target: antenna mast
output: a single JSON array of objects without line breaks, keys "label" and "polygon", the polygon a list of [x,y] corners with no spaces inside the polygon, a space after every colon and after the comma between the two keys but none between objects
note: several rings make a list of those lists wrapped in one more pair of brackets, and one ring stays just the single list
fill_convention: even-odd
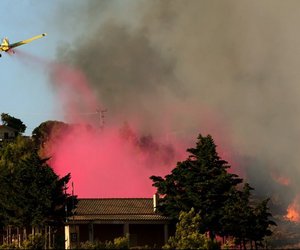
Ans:
[{"label": "antenna mast", "polygon": [[99,116],[99,127],[101,130],[101,132],[104,128],[105,122],[105,112],[107,112],[107,109],[96,109],[96,112]]}]

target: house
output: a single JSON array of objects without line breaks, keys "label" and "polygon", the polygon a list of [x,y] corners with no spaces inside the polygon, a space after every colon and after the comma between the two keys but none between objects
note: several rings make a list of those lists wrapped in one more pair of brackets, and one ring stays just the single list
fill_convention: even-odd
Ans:
[{"label": "house", "polygon": [[92,199],[79,199],[75,210],[73,216],[69,217],[65,225],[65,249],[71,249],[78,248],[81,242],[91,241],[90,242],[100,241],[102,242],[126,235],[129,235],[130,246],[152,246],[160,247],[166,243],[170,232],[174,231],[169,218],[158,214],[156,211],[156,196],[152,198],[114,198]]},{"label": "house", "polygon": [[18,133],[19,132],[15,129],[5,125],[0,125],[0,143],[3,142],[7,142],[12,141],[17,137]]}]

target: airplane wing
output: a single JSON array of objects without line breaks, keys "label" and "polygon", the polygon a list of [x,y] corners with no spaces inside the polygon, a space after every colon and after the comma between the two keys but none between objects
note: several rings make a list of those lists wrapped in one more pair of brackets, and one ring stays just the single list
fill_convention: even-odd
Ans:
[{"label": "airplane wing", "polygon": [[10,49],[13,48],[29,43],[35,40],[43,37],[47,35],[48,34],[45,33],[38,35],[28,39],[24,40],[11,44],[9,44],[9,47]]}]

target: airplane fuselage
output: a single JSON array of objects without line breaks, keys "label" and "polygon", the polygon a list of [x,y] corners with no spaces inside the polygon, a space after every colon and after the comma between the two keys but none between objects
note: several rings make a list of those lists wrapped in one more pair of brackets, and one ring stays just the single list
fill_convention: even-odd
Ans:
[{"label": "airplane fuselage", "polygon": [[[38,35],[28,39],[20,41],[16,43],[10,44],[9,41],[7,37],[3,38],[3,39],[0,45],[0,52],[5,52],[11,53],[10,52],[14,53],[13,48],[29,43],[35,40],[43,37],[47,35],[48,34],[44,33],[39,35]],[[0,54],[0,58],[1,57],[1,53]]]}]

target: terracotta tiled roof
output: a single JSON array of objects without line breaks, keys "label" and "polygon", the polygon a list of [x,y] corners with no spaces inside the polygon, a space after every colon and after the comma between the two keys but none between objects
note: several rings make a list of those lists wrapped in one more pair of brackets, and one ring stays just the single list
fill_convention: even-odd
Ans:
[{"label": "terracotta tiled roof", "polygon": [[73,216],[68,219],[78,221],[96,220],[100,221],[117,221],[115,220],[124,221],[165,221],[169,220],[168,217],[162,216],[154,212],[153,205],[153,200],[149,198],[107,198],[103,199],[79,199],[78,202],[77,207]]}]

